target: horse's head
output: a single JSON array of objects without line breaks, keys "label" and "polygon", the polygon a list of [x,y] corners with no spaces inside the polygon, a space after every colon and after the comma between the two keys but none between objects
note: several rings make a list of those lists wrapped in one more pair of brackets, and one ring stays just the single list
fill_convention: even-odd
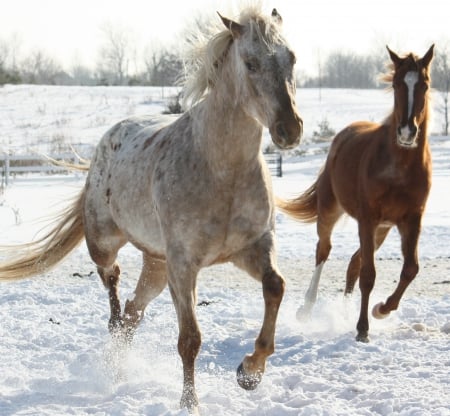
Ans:
[{"label": "horse's head", "polygon": [[427,106],[428,102],[428,92],[430,85],[430,65],[433,55],[434,44],[432,45],[424,56],[420,58],[411,53],[403,57],[399,57],[396,53],[387,48],[394,67],[394,71],[392,77],[392,84],[394,91],[394,120],[396,124],[397,140],[397,144],[402,147],[413,148],[417,146],[417,139],[419,131],[419,127],[425,120],[428,116]]},{"label": "horse's head", "polygon": [[296,91],[294,69],[295,55],[279,32],[282,20],[275,8],[270,17],[263,17],[259,15],[242,16],[241,24],[221,16],[222,21],[232,35],[232,41],[229,52],[233,67],[236,88],[238,89],[236,96],[240,98],[241,105],[245,112],[256,119],[263,125],[269,129],[273,142],[279,147],[284,149],[293,148],[299,144],[303,129],[303,123],[296,107],[295,97]]}]

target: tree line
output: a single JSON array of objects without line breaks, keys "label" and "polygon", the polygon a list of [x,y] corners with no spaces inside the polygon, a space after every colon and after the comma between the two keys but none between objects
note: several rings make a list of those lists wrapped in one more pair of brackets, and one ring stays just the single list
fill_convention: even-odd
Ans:
[{"label": "tree line", "polygon": [[[168,86],[175,85],[183,75],[184,67],[181,52],[176,48],[171,46],[147,47],[138,64],[132,38],[124,28],[106,24],[102,26],[103,42],[99,50],[95,68],[89,68],[75,63],[69,70],[65,70],[59,62],[44,51],[39,49],[32,51],[25,59],[19,60],[18,55],[18,39],[0,40],[0,84],[11,83],[21,83],[67,85],[137,85]],[[315,75],[305,75],[299,72],[297,78],[298,87],[331,88],[354,88],[367,89],[384,87],[378,77],[385,71],[386,51],[382,50],[368,55],[359,55],[351,52],[333,51],[317,64]],[[433,88],[442,91],[450,91],[450,74],[449,61],[450,47],[446,45],[442,48],[437,48],[433,65]],[[195,22],[199,27],[202,22]]]},{"label": "tree line", "polygon": [[[183,77],[184,71],[183,57],[179,49],[171,46],[148,47],[143,54],[142,62],[138,63],[137,54],[134,48],[133,40],[125,29],[111,24],[106,24],[102,26],[103,43],[98,52],[97,66],[93,69],[75,63],[70,70],[65,70],[58,61],[42,50],[36,49],[23,59],[19,59],[20,42],[14,37],[8,40],[0,39],[0,85],[25,83],[34,84],[67,85],[133,85],[166,86],[175,85]],[[304,88],[351,88],[368,89],[386,87],[380,80],[380,75],[385,71],[386,51],[382,50],[368,55],[359,55],[351,52],[333,51],[317,63],[316,73],[312,76],[297,73],[297,86]],[[432,86],[441,96],[440,112],[444,115],[443,132],[448,136],[449,126],[449,118],[448,113],[450,85],[450,44],[445,42],[436,48],[432,71]],[[204,23],[200,20],[195,22],[195,26],[201,30]]]},{"label": "tree line", "polygon": [[142,62],[137,62],[136,52],[134,48],[133,39],[123,28],[118,28],[110,24],[102,25],[103,42],[98,51],[94,68],[75,63],[69,69],[65,69],[57,60],[42,49],[32,50],[25,58],[19,59],[19,52],[20,46],[16,36],[6,40],[0,38],[0,85],[7,84],[19,84],[23,83],[32,84],[67,85],[141,85],[164,86],[174,85],[183,73],[183,60],[181,54],[172,46],[147,47]]}]

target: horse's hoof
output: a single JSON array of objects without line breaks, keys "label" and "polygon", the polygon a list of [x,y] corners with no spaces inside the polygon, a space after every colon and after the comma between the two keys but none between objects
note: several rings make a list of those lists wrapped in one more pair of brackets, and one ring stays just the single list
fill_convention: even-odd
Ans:
[{"label": "horse's hoof", "polygon": [[121,319],[111,318],[108,323],[108,328],[111,335],[115,336],[122,331],[123,327],[123,320]]},{"label": "horse's hoof", "polygon": [[187,408],[189,415],[199,415],[198,407],[199,403],[197,395],[194,387],[191,383],[187,383],[183,388],[183,393],[180,402],[180,408],[182,409]]},{"label": "horse's hoof", "polygon": [[384,303],[380,302],[373,307],[372,312],[372,316],[377,319],[384,319],[388,317],[390,313],[388,312],[387,314],[383,314],[380,309],[383,305],[384,307]]},{"label": "horse's hoof", "polygon": [[238,368],[237,371],[237,381],[240,387],[246,390],[255,390],[256,388],[260,383],[262,379],[262,374],[259,372],[255,374],[250,375],[245,372],[243,365],[243,363],[241,363]]},{"label": "horse's hoof", "polygon": [[363,334],[358,333],[358,334],[355,339],[356,339],[357,342],[368,343],[370,342],[370,340],[367,333]]},{"label": "horse's hoof", "polygon": [[305,304],[305,306],[298,308],[298,309],[296,313],[296,319],[301,322],[309,320],[311,317],[311,307],[307,307]]}]

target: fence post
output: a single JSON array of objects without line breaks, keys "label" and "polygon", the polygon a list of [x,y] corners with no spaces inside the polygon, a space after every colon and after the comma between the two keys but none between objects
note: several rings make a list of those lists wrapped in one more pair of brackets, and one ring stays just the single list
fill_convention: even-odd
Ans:
[{"label": "fence post", "polygon": [[4,170],[5,174],[5,187],[7,187],[9,183],[10,165],[9,154],[6,154],[5,157],[5,166]]},{"label": "fence post", "polygon": [[283,176],[282,167],[282,157],[281,153],[278,153],[278,159],[277,157],[278,167],[278,176],[281,177]]}]

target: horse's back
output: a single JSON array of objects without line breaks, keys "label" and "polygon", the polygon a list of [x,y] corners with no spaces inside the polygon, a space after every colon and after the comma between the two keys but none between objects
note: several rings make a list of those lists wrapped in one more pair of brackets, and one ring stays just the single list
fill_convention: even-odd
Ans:
[{"label": "horse's back", "polygon": [[125,119],[119,122],[112,127],[105,133],[97,146],[93,159],[90,166],[89,175],[87,181],[90,186],[94,186],[96,191],[105,191],[112,174],[111,169],[116,168],[117,158],[120,151],[121,157],[133,157],[131,153],[138,153],[141,146],[146,144],[142,142],[149,139],[157,132],[175,120],[175,118],[166,116],[142,116]]},{"label": "horse's back", "polygon": [[[129,233],[121,232],[124,228],[115,214],[117,201],[132,198],[133,194],[142,192],[142,184],[139,180],[139,168],[137,163],[133,163],[142,152],[142,148],[146,146],[146,141],[150,140],[154,135],[176,119],[172,117],[151,116],[127,118],[112,127],[105,133],[97,146],[90,168],[86,184],[84,214],[86,237],[87,242],[98,241],[111,239],[120,241],[129,239]],[[147,210],[150,214],[154,209],[149,205]],[[135,226],[140,227],[140,223]],[[158,241],[159,236],[155,236]]]}]

